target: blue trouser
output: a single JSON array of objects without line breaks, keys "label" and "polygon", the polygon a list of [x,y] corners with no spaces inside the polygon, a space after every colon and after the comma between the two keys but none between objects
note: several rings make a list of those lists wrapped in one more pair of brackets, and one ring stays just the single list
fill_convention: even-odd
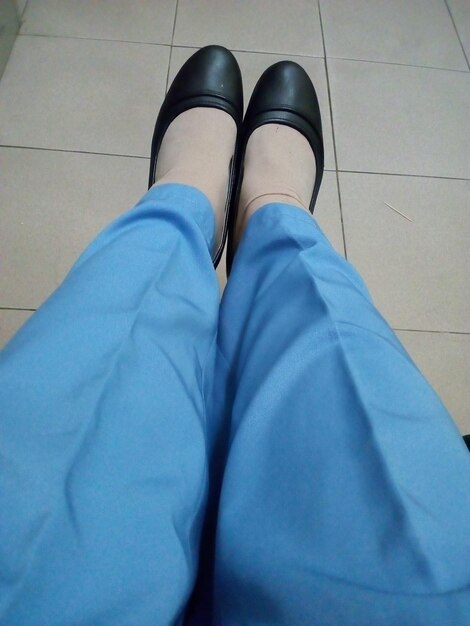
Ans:
[{"label": "blue trouser", "polygon": [[103,231],[78,260],[63,283],[0,353],[0,623],[4,626],[151,626],[182,623],[201,561],[202,592],[190,602],[195,606],[207,594],[207,609],[216,625],[286,624],[456,626],[470,623],[470,457],[448,413],[373,305],[360,276],[332,248],[312,218],[296,208],[281,204],[265,206],[250,220],[219,310],[218,287],[210,256],[215,225],[211,207],[201,192],[183,185],[165,185],[150,190],[140,203]]}]

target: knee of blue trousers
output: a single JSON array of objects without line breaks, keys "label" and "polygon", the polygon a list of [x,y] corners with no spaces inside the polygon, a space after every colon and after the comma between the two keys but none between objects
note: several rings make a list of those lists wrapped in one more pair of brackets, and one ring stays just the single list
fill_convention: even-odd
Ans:
[{"label": "knee of blue trousers", "polygon": [[[206,490],[204,424],[199,424],[201,398],[192,406],[197,384],[187,377],[210,378],[218,305],[217,283],[209,252],[213,242],[214,218],[209,202],[198,190],[180,185],[167,185],[151,189],[137,206],[105,229],[82,255],[61,286],[2,353],[0,361],[0,402],[3,429],[2,450],[11,463],[2,474],[3,511],[1,567],[5,575],[0,591],[0,621],[5,624],[70,623],[167,623],[182,611],[194,577],[198,540]],[[160,423],[165,408],[176,407],[167,426]],[[184,358],[180,369],[171,347],[176,340],[176,353]],[[159,372],[169,372],[172,378],[157,384]],[[184,334],[185,319],[193,318]]]},{"label": "knee of blue trousers", "polygon": [[[250,219],[225,293],[219,326],[219,344],[230,365],[233,402],[231,446],[225,472],[219,518],[216,581],[222,623],[235,623],[231,609],[235,607],[241,622],[310,623],[313,618],[325,623],[367,623],[368,615],[378,624],[377,613],[396,622],[409,610],[411,623],[450,624],[452,620],[425,620],[438,609],[435,601],[406,598],[405,591],[432,595],[433,589],[451,591],[442,604],[450,614],[462,600],[452,600],[453,589],[469,583],[464,532],[468,519],[465,475],[469,463],[452,422],[399,343],[391,329],[374,308],[365,285],[351,265],[335,253],[314,221],[299,209],[271,204]],[[395,505],[398,511],[406,510],[415,525],[411,538],[394,521],[388,510]],[[428,557],[418,560],[417,570],[429,568],[431,583],[424,574],[408,575],[416,564],[411,557],[423,551],[414,534],[429,548]],[[389,489],[361,489],[377,480],[382,465],[392,477]],[[387,590],[377,601],[375,612],[367,608],[367,587]],[[392,541],[383,542],[384,550],[371,550],[372,538],[386,536],[390,518]],[[453,539],[430,529],[438,517]],[[363,543],[353,539],[359,531],[367,538]],[[375,524],[374,509],[386,520]],[[328,598],[337,595],[337,603],[330,606]],[[400,546],[395,552],[387,548],[391,544]],[[422,610],[427,601],[433,609]],[[423,510],[431,514],[421,518]]]}]

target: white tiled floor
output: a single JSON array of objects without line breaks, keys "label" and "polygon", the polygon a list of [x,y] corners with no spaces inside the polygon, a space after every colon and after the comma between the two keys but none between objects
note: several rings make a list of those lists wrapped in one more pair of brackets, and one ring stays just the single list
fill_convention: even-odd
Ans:
[{"label": "white tiled floor", "polygon": [[351,1],[337,0],[328,0],[322,3],[322,13],[324,20],[325,47],[329,56],[346,59],[366,60],[440,68],[467,70],[466,60],[445,4],[442,0],[396,0],[392,2],[384,0],[355,0]]},{"label": "white tiled floor", "polygon": [[[234,50],[244,74],[246,99],[263,69],[280,58],[293,58],[304,66],[316,84],[323,115],[327,170],[315,214],[332,243],[361,271],[378,306],[443,399],[463,432],[470,432],[470,146],[470,3],[466,0],[319,0],[258,0],[242,3],[235,0],[102,0],[20,0],[24,21],[0,87],[0,342],[4,342],[58,284],[85,244],[112,218],[134,203],[145,190],[152,126],[169,80],[196,46],[220,42]],[[387,202],[414,220],[408,221],[383,204]]]},{"label": "white tiled floor", "polygon": [[192,0],[179,0],[173,44],[180,46],[200,46],[216,43],[235,50],[316,56],[323,57],[323,47],[320,21],[317,3],[310,0],[296,0],[289,2],[285,0],[251,0],[247,3],[236,0],[206,0],[199,2]]},{"label": "white tiled floor", "polygon": [[470,88],[468,72],[448,71],[387,64],[334,59],[328,61],[333,116],[339,169],[343,170],[422,175],[426,176],[458,178],[470,178],[470,140],[467,132],[470,107]]},{"label": "white tiled floor", "polygon": [[2,144],[7,145],[139,156],[149,156],[149,129],[154,124],[157,105],[164,97],[170,50],[169,46],[149,45],[123,42],[36,36],[19,36],[16,42],[5,73],[0,84],[0,133]]}]

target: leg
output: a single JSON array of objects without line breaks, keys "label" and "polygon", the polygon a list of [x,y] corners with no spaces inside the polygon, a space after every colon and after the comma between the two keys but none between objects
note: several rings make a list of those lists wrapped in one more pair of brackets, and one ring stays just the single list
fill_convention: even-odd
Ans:
[{"label": "leg", "polygon": [[205,415],[213,377],[219,294],[211,254],[216,262],[223,244],[236,134],[243,108],[240,70],[231,52],[211,45],[195,53],[180,69],[168,92],[157,119],[152,144],[149,184],[157,183],[138,205],[104,231],[80,258],[63,284],[0,355],[0,459],[3,465],[0,474],[0,622],[6,626],[119,625],[151,626],[181,623],[194,582],[208,489],[208,463],[216,436],[215,426]]},{"label": "leg", "polygon": [[227,406],[232,406],[230,444],[221,493],[216,544],[215,595],[217,624],[306,624],[370,626],[462,625],[470,623],[470,457],[450,417],[373,304],[360,277],[342,257],[336,254],[306,209],[313,207],[322,173],[323,156],[320,115],[313,85],[300,67],[286,61],[270,67],[259,80],[248,107],[245,129],[244,176],[241,189],[236,233],[241,242],[221,307],[219,334],[221,361],[226,364]]},{"label": "leg", "polygon": [[470,455],[446,410],[373,305],[364,283],[349,263],[335,252],[307,211],[286,205],[272,204],[257,211],[248,224],[222,301],[218,341],[223,358],[228,364],[228,404],[233,406],[230,448],[223,483],[217,536],[216,581],[217,624],[412,624],[461,625],[470,621]]},{"label": "leg", "polygon": [[190,593],[197,563],[198,541],[207,488],[206,437],[204,390],[206,376],[211,378],[218,310],[218,288],[210,254],[214,233],[214,215],[206,196],[192,187],[171,184],[153,188],[139,204],[107,228],[82,255],[61,286],[9,343],[0,355],[1,473],[0,569],[1,573],[0,620],[5,626],[49,624],[151,625],[177,622]]}]

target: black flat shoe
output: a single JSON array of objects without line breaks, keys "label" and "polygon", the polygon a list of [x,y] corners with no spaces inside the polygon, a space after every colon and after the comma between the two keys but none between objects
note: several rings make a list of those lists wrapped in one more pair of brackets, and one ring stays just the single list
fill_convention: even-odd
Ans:
[{"label": "black flat shoe", "polygon": [[[241,74],[237,61],[230,51],[220,46],[208,46],[199,50],[182,66],[170,87],[165,98],[157,118],[152,141],[149,180],[149,188],[154,185],[158,155],[164,134],[171,123],[178,115],[190,109],[198,107],[206,107],[220,109],[231,115],[240,131],[243,114],[243,95]],[[222,237],[213,256],[214,267],[218,264],[222,253],[227,233],[227,229],[230,199],[233,194],[233,188],[235,176],[235,154],[230,165],[224,225]]]},{"label": "black flat shoe", "polygon": [[286,125],[299,131],[309,142],[316,160],[316,175],[313,192],[309,207],[310,212],[313,212],[323,174],[324,164],[324,153],[320,110],[315,90],[310,78],[302,67],[292,61],[281,61],[268,68],[259,79],[251,97],[243,123],[237,162],[238,179],[233,195],[229,215],[227,261],[227,275],[229,274],[235,252],[235,232],[240,191],[243,179],[244,157],[247,143],[252,132],[260,126],[271,123]]}]

